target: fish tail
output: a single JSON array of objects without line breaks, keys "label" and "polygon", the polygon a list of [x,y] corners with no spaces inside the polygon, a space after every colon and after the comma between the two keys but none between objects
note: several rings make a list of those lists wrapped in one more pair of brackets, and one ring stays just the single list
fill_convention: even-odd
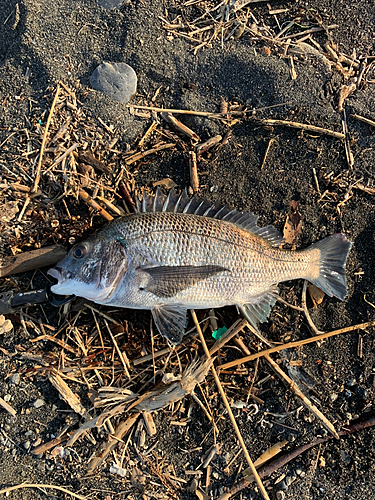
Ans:
[{"label": "fish tail", "polygon": [[324,239],[310,246],[308,250],[320,250],[320,256],[317,262],[318,269],[315,269],[315,277],[308,277],[306,278],[330,297],[335,296],[341,300],[344,300],[347,294],[347,287],[345,270],[346,260],[352,244],[342,233],[338,233]]}]

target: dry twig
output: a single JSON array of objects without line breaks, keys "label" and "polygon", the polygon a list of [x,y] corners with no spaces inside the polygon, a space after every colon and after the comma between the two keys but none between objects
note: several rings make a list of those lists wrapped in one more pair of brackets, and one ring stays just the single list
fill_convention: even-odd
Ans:
[{"label": "dry twig", "polygon": [[52,103],[48,118],[47,119],[40,150],[38,163],[36,172],[35,177],[34,185],[32,191],[34,193],[38,192],[38,187],[40,179],[41,169],[44,152],[48,134],[48,131],[54,111],[60,91],[60,83],[58,83],[57,86],[54,99]]},{"label": "dry twig", "polygon": [[[249,454],[235,419],[231,408],[224,391],[217,373],[214,367],[212,365],[211,369],[214,379],[229,415],[231,421],[247,461],[253,473],[259,488],[265,500],[269,500],[269,497],[259,477]],[[211,357],[206,344],[205,339],[201,330],[196,314],[194,310],[192,310],[191,313],[200,338],[208,361]]]},{"label": "dry twig", "polygon": [[0,494],[8,494],[9,492],[25,488],[36,488],[40,489],[44,488],[48,489],[52,489],[60,491],[80,500],[87,500],[87,497],[80,495],[69,490],[65,488],[59,486],[47,484],[29,483],[23,483],[18,485],[17,485],[6,488],[0,490]]},{"label": "dry twig", "polygon": [[311,343],[321,340],[329,338],[340,334],[350,332],[356,330],[363,330],[367,328],[375,326],[375,321],[371,321],[364,323],[358,324],[333,331],[312,337],[308,339],[305,339],[276,346],[253,354],[221,365],[219,367],[220,370],[224,370],[256,359],[272,353],[280,351],[286,349],[295,348]]}]

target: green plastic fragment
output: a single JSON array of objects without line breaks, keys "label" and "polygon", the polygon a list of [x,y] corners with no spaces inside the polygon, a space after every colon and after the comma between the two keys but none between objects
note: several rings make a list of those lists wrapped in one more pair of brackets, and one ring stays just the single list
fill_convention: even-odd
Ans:
[{"label": "green plastic fragment", "polygon": [[228,329],[224,326],[220,328],[216,330],[215,329],[212,333],[212,337],[216,340],[219,340],[227,330]]}]

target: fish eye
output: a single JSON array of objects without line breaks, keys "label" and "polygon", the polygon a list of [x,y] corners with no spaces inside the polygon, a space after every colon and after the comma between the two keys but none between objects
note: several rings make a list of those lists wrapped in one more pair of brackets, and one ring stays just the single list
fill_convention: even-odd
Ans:
[{"label": "fish eye", "polygon": [[73,257],[79,259],[85,256],[87,252],[87,248],[84,245],[80,244],[76,246],[73,251]]}]

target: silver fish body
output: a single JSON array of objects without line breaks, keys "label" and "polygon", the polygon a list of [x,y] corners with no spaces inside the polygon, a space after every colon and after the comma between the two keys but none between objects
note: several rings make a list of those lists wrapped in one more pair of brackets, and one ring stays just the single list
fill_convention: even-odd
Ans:
[{"label": "silver fish body", "polygon": [[252,214],[209,205],[206,201],[199,203],[183,194],[178,199],[174,193],[166,199],[159,191],[154,198],[145,197],[138,213],[116,219],[92,238],[74,247],[69,254],[48,273],[59,280],[51,289],[58,294],[72,294],[84,297],[99,303],[119,307],[151,310],[159,332],[174,343],[179,343],[185,330],[188,309],[218,308],[227,305],[238,305],[254,325],[266,320],[277,297],[276,283],[299,278],[309,279],[329,295],[344,299],[346,292],[345,263],[351,244],[342,234],[333,235],[301,251],[294,252],[277,248],[283,237],[272,227],[260,228],[256,225],[257,217]]}]

